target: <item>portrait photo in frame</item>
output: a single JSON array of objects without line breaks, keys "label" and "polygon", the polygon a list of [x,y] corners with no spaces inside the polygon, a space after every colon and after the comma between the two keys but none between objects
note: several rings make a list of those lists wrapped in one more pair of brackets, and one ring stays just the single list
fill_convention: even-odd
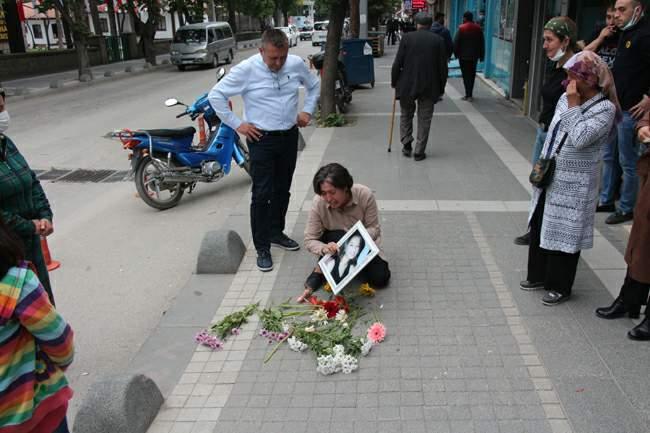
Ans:
[{"label": "portrait photo in frame", "polygon": [[360,220],[337,242],[339,250],[338,255],[326,255],[318,263],[332,290],[333,294],[337,294],[364,269],[367,264],[379,253],[379,249]]}]

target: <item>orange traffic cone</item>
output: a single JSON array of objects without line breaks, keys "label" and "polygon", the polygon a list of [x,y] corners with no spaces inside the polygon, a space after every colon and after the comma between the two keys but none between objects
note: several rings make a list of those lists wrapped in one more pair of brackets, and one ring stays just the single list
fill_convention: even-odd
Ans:
[{"label": "orange traffic cone", "polygon": [[58,261],[52,260],[48,245],[46,238],[41,236],[41,247],[46,266],[48,271],[52,271],[60,267],[62,264]]}]

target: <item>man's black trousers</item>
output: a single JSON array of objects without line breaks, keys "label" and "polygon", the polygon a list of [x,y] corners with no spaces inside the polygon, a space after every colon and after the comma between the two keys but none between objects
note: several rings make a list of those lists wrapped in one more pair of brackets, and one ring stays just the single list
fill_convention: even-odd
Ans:
[{"label": "man's black trousers", "polygon": [[464,85],[465,89],[465,97],[473,97],[473,90],[475,82],[476,72],[478,60],[459,60],[459,64],[461,71]]},{"label": "man's black trousers", "polygon": [[264,133],[260,140],[255,142],[248,140],[251,166],[251,175],[253,183],[250,214],[253,239],[256,251],[269,250],[271,238],[284,232],[286,215],[290,198],[290,190],[297,159],[298,135],[298,127],[282,132]]}]

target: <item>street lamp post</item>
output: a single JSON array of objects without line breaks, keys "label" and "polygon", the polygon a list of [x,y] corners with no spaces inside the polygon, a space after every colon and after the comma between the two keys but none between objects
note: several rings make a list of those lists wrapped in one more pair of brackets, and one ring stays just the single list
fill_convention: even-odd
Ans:
[{"label": "street lamp post", "polygon": [[359,38],[364,39],[368,39],[368,0],[360,0],[359,3]]}]

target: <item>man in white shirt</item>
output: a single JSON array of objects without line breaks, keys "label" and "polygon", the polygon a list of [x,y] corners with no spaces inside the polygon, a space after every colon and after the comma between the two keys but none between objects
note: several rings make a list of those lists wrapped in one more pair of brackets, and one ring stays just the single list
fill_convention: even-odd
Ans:
[{"label": "man in white shirt", "polygon": [[[262,36],[262,45],[259,53],[245,60],[231,69],[230,73],[210,91],[209,100],[221,120],[226,124],[246,136],[250,154],[252,179],[251,226],[254,244],[257,251],[257,267],[264,272],[274,269],[269,247],[273,245],[289,250],[299,250],[299,244],[283,233],[290,195],[290,189],[297,158],[298,128],[307,126],[316,107],[320,91],[320,83],[318,77],[311,73],[301,57],[288,54],[288,40],[285,33],[278,29],[268,29]],[[241,94],[244,102],[244,120],[238,118],[229,107],[228,98]],[[298,112],[299,88],[302,84],[306,92],[303,111]]]}]

